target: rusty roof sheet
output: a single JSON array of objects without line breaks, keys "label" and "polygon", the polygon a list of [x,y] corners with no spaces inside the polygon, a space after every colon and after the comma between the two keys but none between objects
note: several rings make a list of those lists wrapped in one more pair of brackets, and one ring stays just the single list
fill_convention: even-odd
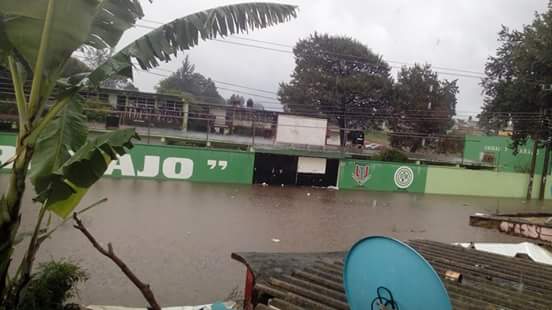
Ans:
[{"label": "rusty roof sheet", "polygon": [[[520,258],[512,258],[447,244],[424,240],[408,241],[408,243],[428,260],[441,277],[448,291],[454,309],[499,309],[508,310],[531,309],[552,309],[552,266],[540,264]],[[259,310],[268,309],[294,310],[307,309],[320,309],[325,310],[348,309],[342,281],[343,259],[346,252],[332,253],[286,254],[262,253],[232,253],[233,258],[245,264],[253,274],[255,280],[253,305]],[[462,274],[462,282],[457,282],[445,279],[445,274],[448,270]]]}]

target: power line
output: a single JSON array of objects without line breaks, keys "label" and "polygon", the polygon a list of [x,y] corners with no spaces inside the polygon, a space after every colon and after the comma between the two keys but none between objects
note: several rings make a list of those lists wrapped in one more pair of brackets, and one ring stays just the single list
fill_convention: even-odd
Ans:
[{"label": "power line", "polygon": [[[293,49],[295,47],[292,45],[275,42],[263,40],[248,38],[237,36],[230,36],[231,39],[260,43],[270,45],[289,48]],[[432,64],[432,68],[448,71],[455,71],[468,74],[480,75],[485,76],[485,72],[480,72],[473,70],[459,69],[450,67],[442,66],[433,66]],[[337,53],[332,52],[328,51],[323,51],[323,53],[336,55],[337,56],[341,56],[359,59],[360,60],[369,60],[365,57],[347,54]],[[402,61],[390,60],[386,60],[386,62],[395,64],[412,66],[414,64],[408,62]],[[160,25],[166,24],[158,21],[143,19],[140,21],[144,21]]]},{"label": "power line", "polygon": [[[405,110],[398,113],[391,114],[384,111],[362,109],[362,107],[354,107],[346,111],[336,108],[318,107],[320,106],[291,105],[289,104],[284,106],[277,102],[264,102],[270,104],[275,105],[279,108],[292,108],[292,112],[314,115],[339,116],[345,116],[357,118],[360,117],[365,117],[374,119],[378,118],[395,119],[410,120],[414,117],[420,119],[449,119],[454,116],[445,111],[441,112],[429,111],[425,109],[417,109]],[[490,115],[496,117],[512,118],[516,120],[540,119],[541,115],[537,112],[495,112]],[[478,113],[476,112],[465,112],[457,111],[455,116],[468,115]],[[220,100],[220,98],[200,96],[193,95],[194,97],[207,99],[207,101],[212,100]],[[240,89],[222,88],[226,90],[238,93],[244,93]],[[5,92],[3,93],[14,96],[13,92]],[[259,95],[245,92],[248,95],[258,96]],[[157,75],[164,76],[162,75],[145,71],[145,72]],[[433,112],[428,118],[428,112]],[[11,90],[11,85],[4,83],[4,85],[9,85]]]},{"label": "power line", "polygon": [[[258,45],[242,43],[233,41],[217,39],[212,39],[211,41],[219,42],[220,43],[253,48],[271,51],[288,54],[295,54],[290,50],[286,50],[267,47]],[[366,61],[366,59],[359,56],[342,54],[328,52],[326,51],[322,51],[323,54],[338,56],[343,58],[339,59],[343,61],[372,66],[372,67],[376,66]],[[468,78],[479,79],[483,78],[484,76],[462,73],[449,72],[441,70],[432,70],[435,72],[440,74],[445,75]],[[152,30],[157,28],[143,25],[136,24],[135,27],[145,28]],[[344,58],[361,58],[365,61],[357,61]],[[403,67],[399,65],[389,65],[390,67],[398,69]],[[457,69],[460,71],[468,72],[468,70]],[[456,70],[455,68],[450,70]]]}]

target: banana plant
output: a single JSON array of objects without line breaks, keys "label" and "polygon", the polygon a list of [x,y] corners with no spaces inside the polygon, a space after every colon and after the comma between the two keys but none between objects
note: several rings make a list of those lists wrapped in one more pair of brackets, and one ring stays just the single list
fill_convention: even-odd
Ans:
[{"label": "banana plant", "polygon": [[[91,71],[67,77],[62,75],[63,69],[76,51],[85,46],[98,49],[115,48],[125,31],[133,27],[144,15],[139,0],[1,0],[0,5],[0,65],[10,70],[19,117],[16,153],[11,162],[12,168],[7,187],[0,199],[0,309],[17,308],[19,294],[30,278],[35,255],[44,237],[43,220],[50,212],[64,219],[73,212],[87,191],[104,173],[111,161],[124,154],[132,147],[132,140],[138,138],[133,129],[119,130],[89,140],[83,108],[84,101],[78,92],[84,88],[96,87],[103,81],[115,75],[133,78],[133,59],[143,71],[150,69],[162,62],[167,62],[179,51],[190,49],[201,41],[266,27],[287,21],[296,16],[297,8],[289,5],[269,3],[248,3],[218,7],[176,19],[153,30],[118,51],[104,63]],[[25,192],[28,173],[34,188],[38,219],[23,261],[12,278],[8,274],[21,220],[22,197]]]}]

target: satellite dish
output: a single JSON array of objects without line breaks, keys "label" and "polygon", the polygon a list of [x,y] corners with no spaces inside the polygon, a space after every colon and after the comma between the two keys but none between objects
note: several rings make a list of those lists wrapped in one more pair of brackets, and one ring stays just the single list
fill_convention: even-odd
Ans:
[{"label": "satellite dish", "polygon": [[423,310],[428,309],[451,310],[452,308],[448,294],[438,275],[429,263],[424,258],[408,245],[400,241],[386,237],[375,236],[366,238],[356,243],[349,252],[346,258],[344,269],[344,283],[347,299],[351,310]]}]

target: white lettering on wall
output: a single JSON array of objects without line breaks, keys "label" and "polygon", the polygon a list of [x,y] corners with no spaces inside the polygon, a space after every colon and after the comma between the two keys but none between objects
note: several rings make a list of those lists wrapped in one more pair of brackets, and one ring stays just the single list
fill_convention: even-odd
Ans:
[{"label": "white lettering on wall", "polygon": [[222,160],[219,161],[215,160],[207,160],[207,165],[208,165],[210,170],[214,170],[217,166],[220,167],[220,170],[226,170],[226,169],[228,166],[228,161]]},{"label": "white lettering on wall", "polygon": [[164,160],[163,164],[162,171],[165,177],[172,179],[177,179],[182,180],[191,178],[193,173],[193,162],[191,159],[183,158],[169,157]]},{"label": "white lettering on wall", "polygon": [[[0,164],[2,164],[6,162],[11,159],[15,155],[16,149],[14,146],[0,146]],[[14,163],[11,163],[5,167],[3,167],[7,169],[12,168],[13,164]]]},{"label": "white lettering on wall", "polygon": [[114,161],[111,162],[106,171],[105,174],[110,175],[116,170],[119,170],[122,176],[135,176],[134,166],[132,162],[132,160],[129,154],[125,154],[127,155],[120,156],[118,160]]},{"label": "white lettering on wall", "polygon": [[217,165],[217,161],[215,160],[208,160],[207,163],[208,167],[209,165],[210,170],[214,170],[215,169]]},{"label": "white lettering on wall", "polygon": [[142,171],[137,171],[137,176],[142,177],[156,177],[159,173],[159,169],[160,157],[158,156],[149,156],[149,155],[144,157],[144,166]]}]

